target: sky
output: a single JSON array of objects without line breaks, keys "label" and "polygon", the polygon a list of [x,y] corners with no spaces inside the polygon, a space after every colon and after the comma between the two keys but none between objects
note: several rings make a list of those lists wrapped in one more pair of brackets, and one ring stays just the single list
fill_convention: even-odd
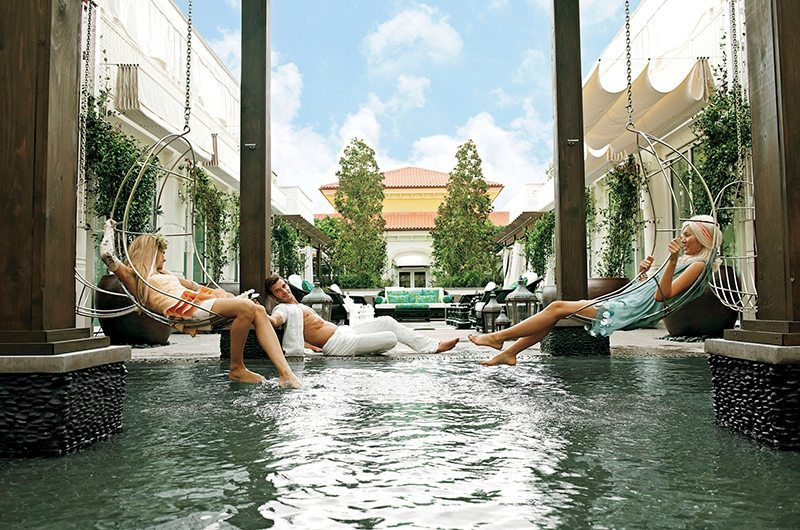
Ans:
[{"label": "sky", "polygon": [[[360,138],[376,151],[376,159],[382,172],[411,165],[449,173],[453,169],[457,147],[472,138],[481,157],[484,177],[506,187],[495,202],[495,210],[517,213],[525,207],[524,184],[546,181],[545,172],[552,158],[551,33],[550,0],[275,0],[271,1],[272,120],[272,166],[280,185],[300,185],[313,201],[315,213],[333,211],[317,188],[334,180],[343,151],[353,138]],[[240,76],[241,0],[193,0],[193,19],[197,31],[236,76]],[[601,53],[624,24],[624,1],[581,0],[582,71],[585,77]],[[186,12],[187,0],[175,1]]]}]

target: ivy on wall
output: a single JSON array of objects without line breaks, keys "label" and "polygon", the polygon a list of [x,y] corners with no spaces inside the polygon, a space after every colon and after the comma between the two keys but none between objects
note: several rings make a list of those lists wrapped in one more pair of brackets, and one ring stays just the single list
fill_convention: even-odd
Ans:
[{"label": "ivy on wall", "polygon": [[[161,168],[155,159],[144,168],[143,176],[132,197],[131,193],[136,176],[142,168],[140,157],[145,151],[132,136],[126,134],[117,126],[111,123],[107,118],[115,113],[107,109],[108,91],[103,91],[97,96],[88,96],[87,113],[82,117],[85,121],[86,149],[86,165],[87,191],[93,200],[92,211],[101,220],[109,219],[119,189],[119,201],[114,212],[115,220],[121,223],[127,201],[131,196],[131,204],[128,217],[127,230],[132,233],[144,233],[153,231],[156,211],[156,185]],[[132,168],[131,174],[127,179],[123,178]]]}]

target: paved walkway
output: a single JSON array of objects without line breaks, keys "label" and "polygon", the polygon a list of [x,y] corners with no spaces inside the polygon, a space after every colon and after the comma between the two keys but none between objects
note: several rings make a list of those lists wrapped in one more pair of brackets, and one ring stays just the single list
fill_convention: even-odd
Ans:
[{"label": "paved walkway", "polygon": [[[612,357],[680,357],[704,355],[703,342],[678,342],[660,339],[668,334],[665,328],[658,328],[615,332],[611,337]],[[133,348],[131,362],[168,363],[186,363],[219,361],[219,334],[198,334],[194,339],[184,334],[173,333],[170,338],[170,344],[165,346]],[[441,320],[427,323],[405,323],[409,327],[438,340],[459,337],[460,342],[451,352],[437,355],[452,356],[461,356],[490,357],[494,351],[489,348],[478,348],[468,341],[467,336],[475,330],[458,330],[446,325]],[[420,356],[401,344],[381,357],[393,358],[417,357]],[[524,352],[531,355],[540,355],[538,345]],[[310,354],[311,358],[321,354]]]}]

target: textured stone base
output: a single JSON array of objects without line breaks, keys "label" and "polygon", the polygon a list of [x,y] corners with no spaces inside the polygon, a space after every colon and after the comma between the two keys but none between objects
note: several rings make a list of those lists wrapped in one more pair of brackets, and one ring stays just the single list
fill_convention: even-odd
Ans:
[{"label": "textured stone base", "polygon": [[[268,359],[266,352],[261,347],[254,330],[250,330],[248,337],[245,343],[244,352],[244,359],[256,359],[263,360]],[[230,331],[226,329],[220,331],[220,359],[230,359]],[[282,339],[283,329],[276,330],[279,342]]]},{"label": "textured stone base", "polygon": [[712,378],[715,416],[717,425],[776,448],[790,450],[800,450],[800,364],[774,364],[711,354],[708,358]]},{"label": "textured stone base", "polygon": [[587,355],[610,355],[610,342],[608,337],[593,337],[582,326],[557,326],[541,341],[540,348],[541,352],[556,356]]},{"label": "textured stone base", "polygon": [[122,428],[122,416],[126,368],[122,362],[117,362],[64,373],[24,373],[0,374],[0,457],[58,456],[79,450],[119,432]]}]

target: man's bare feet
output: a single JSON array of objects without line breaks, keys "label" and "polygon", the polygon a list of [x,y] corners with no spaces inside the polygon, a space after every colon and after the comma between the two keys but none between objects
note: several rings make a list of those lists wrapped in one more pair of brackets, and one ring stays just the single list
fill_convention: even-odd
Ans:
[{"label": "man's bare feet", "polygon": [[448,340],[444,341],[440,341],[438,346],[437,353],[440,353],[448,351],[454,348],[459,341],[458,337]]},{"label": "man's bare feet", "polygon": [[493,366],[501,364],[512,366],[516,365],[517,360],[516,358],[516,354],[510,353],[504,351],[498,354],[492,358],[487,361],[481,361],[480,365],[481,364],[485,366]]},{"label": "man's bare feet", "polygon": [[264,383],[266,378],[249,370],[243,367],[230,370],[228,375],[230,379],[239,382],[247,383],[256,384]]},{"label": "man's bare feet", "polygon": [[280,376],[278,384],[280,388],[290,388],[297,389],[302,388],[302,385],[293,373],[284,376]]},{"label": "man's bare feet", "polygon": [[503,345],[503,341],[492,337],[491,334],[477,335],[473,335],[471,334],[467,336],[471,342],[476,345],[481,346],[487,346],[501,351]]}]

